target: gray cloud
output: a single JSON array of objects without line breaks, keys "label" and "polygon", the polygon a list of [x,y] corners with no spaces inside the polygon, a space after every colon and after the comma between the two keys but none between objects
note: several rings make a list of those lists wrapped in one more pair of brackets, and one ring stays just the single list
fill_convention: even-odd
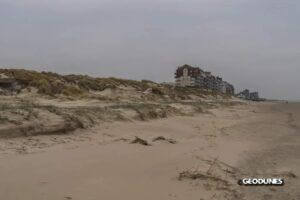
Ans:
[{"label": "gray cloud", "polygon": [[100,0],[29,0],[25,1],[9,0],[0,0],[0,66],[25,68],[54,71],[62,73],[84,73],[96,76],[113,76],[137,79],[151,79],[157,81],[172,81],[175,67],[185,63],[202,66],[232,82],[238,89],[247,88],[258,90],[265,96],[271,98],[281,98],[300,99],[300,94],[297,90],[300,83],[298,76],[300,69],[300,41],[299,37],[300,29],[300,2],[296,0],[193,0],[186,1],[180,0]]}]

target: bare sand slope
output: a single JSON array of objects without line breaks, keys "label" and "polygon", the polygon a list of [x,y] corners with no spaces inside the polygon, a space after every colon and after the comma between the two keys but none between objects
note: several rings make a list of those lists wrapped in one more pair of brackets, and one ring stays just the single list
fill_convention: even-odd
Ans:
[{"label": "bare sand slope", "polygon": [[[299,197],[300,151],[299,120],[300,106],[295,104],[275,104],[265,103],[240,106],[213,110],[209,113],[191,117],[177,117],[146,122],[121,122],[110,124],[103,124],[83,133],[75,133],[71,135],[49,136],[39,136],[24,138],[2,139],[0,143],[0,200],[55,200],[72,199],[77,200],[122,199],[126,200],[181,199],[190,200],[213,199],[300,199]],[[286,178],[286,185],[282,187],[242,187],[237,185],[237,179],[249,176],[277,176]],[[150,145],[144,145],[139,143],[131,144],[136,136],[146,141]],[[165,137],[156,139],[159,135]]]}]

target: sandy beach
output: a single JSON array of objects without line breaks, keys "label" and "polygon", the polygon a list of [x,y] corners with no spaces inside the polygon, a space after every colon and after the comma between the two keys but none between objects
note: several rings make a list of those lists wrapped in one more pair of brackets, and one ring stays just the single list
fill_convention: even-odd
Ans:
[{"label": "sandy beach", "polygon": [[34,0],[25,1],[0,0],[0,200],[300,200],[300,39],[300,0],[195,0],[191,1],[177,0]]},{"label": "sandy beach", "polygon": [[[240,105],[232,107],[213,109],[208,113],[191,116],[181,116],[144,122],[140,121],[108,123],[97,126],[84,133],[77,132],[67,135],[36,136],[21,138],[2,139],[0,157],[0,199],[11,200],[55,200],[72,199],[76,200],[121,199],[150,199],[186,199],[190,200],[227,199],[299,199],[300,147],[299,129],[300,125],[300,104],[294,103],[249,103],[245,105]],[[251,177],[283,177],[286,183],[283,187],[246,187],[237,185],[238,178]],[[145,141],[148,145],[140,143],[131,143],[137,137]]]}]

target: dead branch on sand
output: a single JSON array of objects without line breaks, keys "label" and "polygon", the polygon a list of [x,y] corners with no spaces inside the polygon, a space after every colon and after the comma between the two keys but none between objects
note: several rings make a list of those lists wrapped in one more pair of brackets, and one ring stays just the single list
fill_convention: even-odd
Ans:
[{"label": "dead branch on sand", "polygon": [[147,141],[136,136],[135,139],[130,143],[133,144],[140,144],[146,146],[150,146],[152,145],[147,142]]}]

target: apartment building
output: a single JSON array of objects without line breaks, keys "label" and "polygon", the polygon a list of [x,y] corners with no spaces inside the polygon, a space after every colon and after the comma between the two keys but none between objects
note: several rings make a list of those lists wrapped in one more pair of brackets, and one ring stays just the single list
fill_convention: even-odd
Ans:
[{"label": "apartment building", "polygon": [[175,73],[176,85],[184,87],[185,86],[196,86],[200,84],[201,84],[202,80],[200,79],[199,78],[203,72],[200,68],[195,68],[188,65],[184,65],[182,66],[177,68],[176,72]]},{"label": "apartment building", "polygon": [[197,67],[193,67],[189,65],[184,65],[179,67],[178,67],[175,73],[175,77],[176,83],[177,86],[186,87],[184,86],[198,87],[215,91],[221,92],[223,93],[234,94],[234,86],[225,81],[220,77],[217,77],[213,75],[209,72],[203,70]]},{"label": "apartment building", "polygon": [[251,92],[250,95],[250,100],[256,101],[260,99],[259,97],[259,93],[257,92]]},{"label": "apartment building", "polygon": [[258,101],[260,100],[259,93],[257,92],[251,92],[247,89],[246,89],[241,92],[237,94],[237,97],[247,100]]}]

